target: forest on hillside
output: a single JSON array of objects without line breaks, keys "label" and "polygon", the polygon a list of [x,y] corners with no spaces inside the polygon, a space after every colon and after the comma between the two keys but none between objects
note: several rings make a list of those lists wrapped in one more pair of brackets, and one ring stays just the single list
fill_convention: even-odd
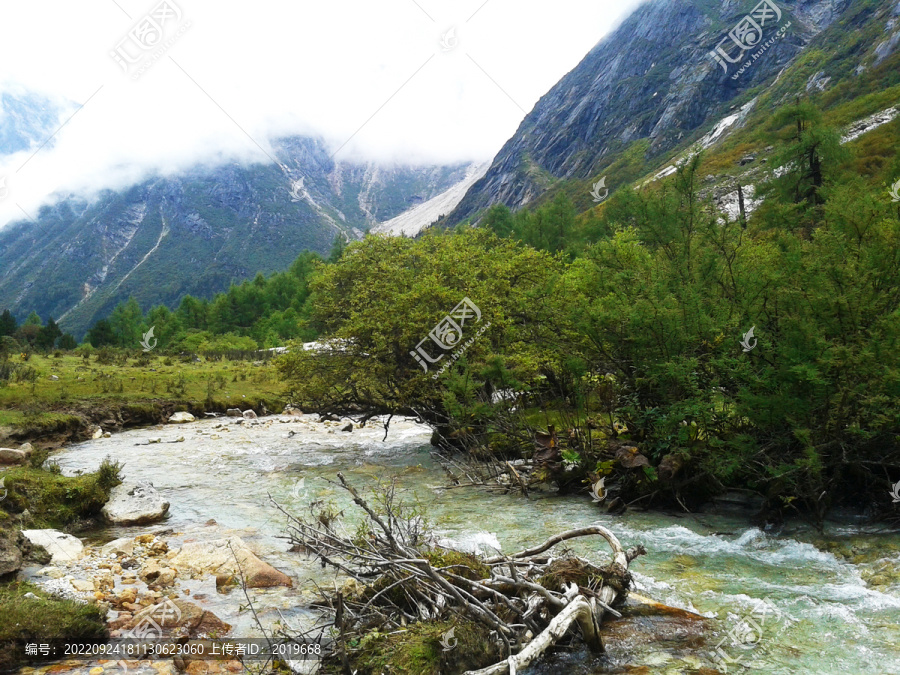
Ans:
[{"label": "forest on hillside", "polygon": [[[767,518],[778,519],[796,510],[820,520],[835,505],[883,507],[900,472],[900,362],[900,204],[883,181],[900,172],[897,158],[862,176],[856,159],[812,106],[802,103],[784,108],[770,124],[778,144],[769,180],[757,188],[758,208],[746,217],[728,218],[700,195],[705,156],[694,154],[669,179],[634,190],[620,190],[600,206],[579,214],[563,190],[531,211],[492,207],[479,223],[410,239],[371,236],[335,250],[328,261],[303,253],[288,271],[237,285],[208,301],[186,297],[174,311],[162,306],[143,311],[131,300],[89,330],[82,351],[107,345],[134,350],[151,327],[162,351],[215,355],[231,350],[248,351],[321,339],[326,347],[308,352],[295,347],[278,362],[292,401],[304,408],[368,418],[380,414],[412,414],[434,426],[436,445],[503,460],[531,454],[535,435],[548,436],[550,450],[536,479],[556,482],[563,491],[580,489],[612,476],[620,503],[673,503],[689,508],[731,487],[765,494]],[[32,323],[9,332],[7,352],[48,346]],[[473,309],[453,329],[444,321],[465,299]],[[629,462],[613,461],[623,447],[633,449]]]}]

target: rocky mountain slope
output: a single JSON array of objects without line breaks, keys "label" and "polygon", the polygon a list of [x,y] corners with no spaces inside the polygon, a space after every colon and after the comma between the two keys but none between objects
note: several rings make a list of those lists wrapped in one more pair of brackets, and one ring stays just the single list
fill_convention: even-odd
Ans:
[{"label": "rocky mountain slope", "polygon": [[[878,68],[895,52],[900,41],[900,2],[829,0],[778,0],[738,2],[731,0],[650,0],[600,43],[538,103],[496,157],[484,178],[474,185],[457,208],[444,222],[450,225],[472,217],[496,202],[516,209],[532,202],[560,181],[598,178],[604,170],[627,164],[630,171],[610,175],[607,185],[613,190],[665,161],[729,119],[712,143],[739,127],[746,116],[734,113],[775,84],[790,77],[793,94],[817,94]],[[767,103],[784,103],[770,98]]]},{"label": "rocky mountain slope", "polygon": [[[17,87],[7,85],[0,93],[0,156],[35,149],[47,140],[63,121],[77,109],[76,104],[66,101],[54,101],[42,95]],[[53,145],[51,140],[47,145]]]},{"label": "rocky mountain slope", "polygon": [[145,307],[162,302],[174,307],[185,294],[208,297],[256,274],[283,270],[305,249],[327,254],[337,236],[355,238],[381,221],[388,220],[448,190],[465,178],[470,166],[384,166],[333,161],[322,140],[295,136],[274,143],[278,164],[200,167],[179,176],[153,178],[123,191],[106,193],[91,202],[72,197],[42,209],[34,222],[17,222],[0,231],[0,305],[22,316],[35,309],[42,317],[54,316],[65,330],[78,336],[121,301],[133,296]]}]

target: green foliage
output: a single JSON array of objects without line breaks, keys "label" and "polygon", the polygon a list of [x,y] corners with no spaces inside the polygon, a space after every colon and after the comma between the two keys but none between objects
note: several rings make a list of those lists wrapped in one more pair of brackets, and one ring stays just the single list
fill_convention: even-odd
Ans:
[{"label": "green foliage", "polygon": [[0,317],[0,337],[9,336],[14,335],[18,327],[17,321],[11,313],[9,309],[5,309]]},{"label": "green foliage", "polygon": [[37,643],[55,640],[72,644],[89,644],[102,642],[107,639],[109,634],[102,611],[97,606],[69,600],[62,600],[47,593],[38,587],[24,581],[15,581],[0,587],[0,616],[4,617],[0,624],[0,671],[13,670],[25,662],[25,643]]},{"label": "green foliage", "polygon": [[106,459],[98,472],[72,477],[64,477],[56,471],[30,467],[18,467],[8,470],[4,475],[7,498],[0,503],[0,508],[11,514],[20,514],[26,510],[30,513],[30,526],[65,530],[84,526],[88,521],[98,518],[102,508],[108,500],[111,488],[121,482],[118,475],[121,466]]},{"label": "green foliage", "polygon": [[[324,268],[312,283],[313,327],[329,336],[329,346],[319,351],[304,351],[298,347],[279,360],[279,367],[300,407],[306,404],[338,410],[361,409],[373,412],[416,411],[443,428],[452,424],[467,428],[484,427],[482,400],[513,377],[523,381],[539,377],[541,366],[559,358],[554,345],[553,280],[562,269],[559,262],[546,254],[479,230],[470,230],[451,236],[429,234],[416,241],[400,238],[368,237],[362,242],[351,244],[339,262]],[[472,316],[464,325],[460,345],[473,339],[464,356],[456,361],[429,338],[429,332],[467,296],[482,311],[480,323]],[[435,362],[426,373],[413,354],[419,344]],[[444,375],[435,376],[446,363],[449,369]]]},{"label": "green foliage", "polygon": [[39,350],[48,351],[52,349],[56,343],[57,339],[62,336],[62,332],[52,317],[48,319],[47,324],[40,329],[35,340],[35,345]]},{"label": "green foliage", "polygon": [[257,350],[263,347],[277,347],[291,339],[312,340],[318,335],[309,326],[309,280],[323,262],[316,254],[307,252],[300,255],[288,271],[275,274],[268,279],[258,274],[253,280],[231,286],[227,292],[219,294],[209,301],[185,295],[175,312],[162,305],[151,308],[144,316],[133,297],[115,308],[108,319],[101,319],[89,330],[86,338],[94,347],[115,346],[131,349],[139,348],[142,338],[152,327],[158,350],[171,352],[216,353]]}]

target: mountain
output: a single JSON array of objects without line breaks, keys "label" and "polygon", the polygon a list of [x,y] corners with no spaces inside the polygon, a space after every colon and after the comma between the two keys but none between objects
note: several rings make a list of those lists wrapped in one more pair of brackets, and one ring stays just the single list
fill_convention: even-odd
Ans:
[{"label": "mountain", "polygon": [[395,236],[415,236],[454,210],[475,182],[484,176],[489,167],[489,163],[471,165],[463,179],[446,191],[419,205],[391,219],[381,223],[372,228],[373,233],[385,234]]},{"label": "mountain", "polygon": [[92,323],[108,314],[115,305],[133,295],[145,309],[160,302],[174,307],[186,293],[204,298],[227,289],[231,283],[285,269],[305,249],[327,255],[336,237],[357,238],[381,221],[388,220],[448,190],[467,176],[471,166],[392,166],[334,161],[321,139],[294,136],[273,143],[278,164],[201,166],[179,175],[152,178],[125,190],[105,193],[90,201],[71,196],[41,209],[34,222],[17,222],[0,231],[0,307],[9,307],[21,318],[33,309],[44,318],[53,315],[64,329],[80,337]]},{"label": "mountain", "polygon": [[[610,190],[630,183],[728,120],[711,142],[716,142],[745,122],[749,113],[764,116],[796,94],[819,95],[825,105],[834,105],[853,95],[850,89],[868,77],[866,94],[897,83],[889,72],[900,38],[900,2],[879,2],[875,0],[792,0],[736,2],[729,0],[649,0],[589,52],[582,62],[541,98],[491,164],[485,176],[475,183],[445,223],[451,225],[473,217],[496,202],[516,209],[539,199],[547,190],[567,181],[600,178],[606,171]],[[755,45],[741,53],[730,34]],[[710,55],[721,45],[719,60]],[[767,100],[753,107],[764,94]]]},{"label": "mountain", "polygon": [[46,142],[72,112],[78,107],[74,103],[63,101],[55,101],[38,93],[6,86],[0,94],[0,156],[36,149]]}]

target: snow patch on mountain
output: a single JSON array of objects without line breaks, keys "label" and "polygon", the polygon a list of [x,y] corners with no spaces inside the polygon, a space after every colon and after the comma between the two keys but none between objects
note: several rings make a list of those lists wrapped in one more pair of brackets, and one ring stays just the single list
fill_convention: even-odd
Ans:
[{"label": "snow patch on mountain", "polygon": [[381,222],[372,228],[373,233],[385,234],[393,236],[401,236],[414,237],[441,217],[453,211],[463,198],[471,186],[485,175],[490,165],[490,161],[479,164],[472,164],[468,169],[464,179],[444,192],[389,220]]}]

